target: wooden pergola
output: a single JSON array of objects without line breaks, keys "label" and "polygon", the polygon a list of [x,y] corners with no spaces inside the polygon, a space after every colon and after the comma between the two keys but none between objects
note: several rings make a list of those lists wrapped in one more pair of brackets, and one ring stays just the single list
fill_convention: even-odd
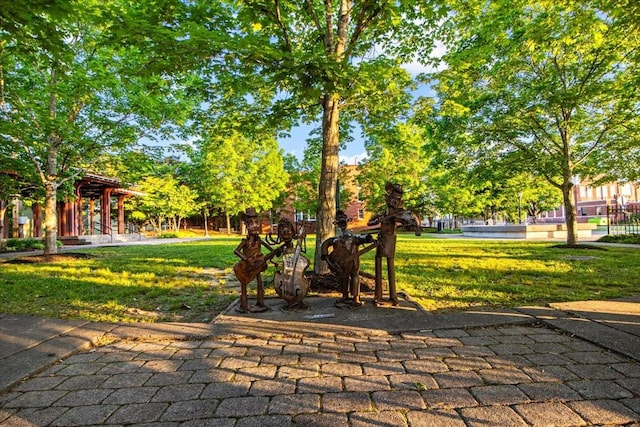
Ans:
[{"label": "wooden pergola", "polygon": [[[92,173],[86,173],[82,178],[74,184],[75,199],[58,203],[58,233],[61,237],[112,233],[112,199],[117,199],[116,209],[117,233],[124,234],[125,230],[124,207],[124,201],[127,197],[143,195],[140,193],[122,188],[119,180]],[[95,219],[96,211],[99,213],[99,221]],[[86,214],[87,226],[85,227],[83,220]],[[87,212],[83,208],[85,203],[87,203]],[[98,206],[96,210],[96,202]]]},{"label": "wooden pergola", "polygon": [[[142,193],[122,188],[120,180],[88,172],[74,183],[74,198],[63,201],[57,202],[58,230],[58,236],[63,237],[104,234],[109,235],[113,233],[112,224],[112,201],[115,199],[117,229],[116,233],[125,234],[124,201],[127,197],[144,195]],[[33,237],[43,237],[43,209],[41,204],[33,203],[32,208],[33,224],[32,233]],[[7,226],[2,234],[7,237]]]}]

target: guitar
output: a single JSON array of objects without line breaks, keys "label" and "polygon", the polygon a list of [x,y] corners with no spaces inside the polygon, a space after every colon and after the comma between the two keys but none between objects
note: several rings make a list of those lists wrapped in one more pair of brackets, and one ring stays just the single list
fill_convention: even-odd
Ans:
[{"label": "guitar", "polygon": [[245,260],[241,260],[236,263],[233,268],[235,274],[241,285],[246,285],[256,278],[258,274],[266,270],[268,266],[267,263],[277,252],[273,251],[266,256],[261,253],[259,253]]}]

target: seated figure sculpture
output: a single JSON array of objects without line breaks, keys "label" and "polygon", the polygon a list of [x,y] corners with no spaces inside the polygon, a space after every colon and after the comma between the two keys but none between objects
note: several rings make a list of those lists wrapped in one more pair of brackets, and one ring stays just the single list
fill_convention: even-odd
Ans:
[{"label": "seated figure sculpture", "polygon": [[329,268],[335,275],[338,281],[342,296],[336,303],[336,305],[348,304],[352,307],[357,307],[363,305],[360,296],[360,282],[359,278],[360,262],[360,255],[375,247],[375,244],[359,251],[359,246],[366,243],[374,243],[374,238],[370,235],[355,235],[348,230],[347,227],[349,220],[345,212],[338,210],[336,214],[336,218],[334,222],[341,230],[341,235],[336,237],[330,238],[324,241],[321,246],[321,258],[327,262]]}]

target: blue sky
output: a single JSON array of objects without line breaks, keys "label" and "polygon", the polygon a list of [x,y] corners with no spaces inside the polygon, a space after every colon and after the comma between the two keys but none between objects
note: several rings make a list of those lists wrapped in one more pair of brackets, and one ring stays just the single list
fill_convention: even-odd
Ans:
[{"label": "blue sky", "polygon": [[[316,124],[310,125],[302,125],[292,129],[288,138],[280,138],[278,141],[281,148],[287,153],[291,153],[301,160],[306,146],[306,140],[309,136],[310,131],[315,128],[320,126],[320,121]],[[353,141],[343,150],[339,152],[340,161],[349,164],[354,164],[366,158],[366,151],[364,147],[364,142],[360,134],[361,131],[359,126],[354,126],[352,135]],[[404,64],[403,67],[414,77],[421,73],[436,71],[415,61],[410,64]],[[420,86],[413,96],[435,96],[435,92],[429,86]],[[444,52],[444,46],[439,42],[433,52],[435,56],[441,56]]]},{"label": "blue sky", "polygon": [[[281,148],[287,153],[291,153],[299,159],[302,159],[306,145],[306,141],[311,131],[316,127],[320,127],[320,121],[316,124],[299,126],[292,129],[288,138],[279,138],[278,142]],[[366,157],[366,152],[363,140],[360,135],[360,128],[355,126],[353,135],[354,141],[349,144],[346,148],[339,153],[340,161],[349,164],[354,164]]]}]

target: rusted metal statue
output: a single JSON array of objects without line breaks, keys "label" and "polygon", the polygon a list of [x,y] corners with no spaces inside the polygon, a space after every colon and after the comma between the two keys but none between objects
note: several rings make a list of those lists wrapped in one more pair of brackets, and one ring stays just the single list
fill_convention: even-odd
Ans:
[{"label": "rusted metal statue", "polygon": [[[341,235],[336,237],[330,238],[324,241],[321,246],[321,259],[325,260],[329,268],[335,275],[338,281],[342,296],[336,303],[337,307],[343,304],[347,304],[353,307],[357,307],[362,305],[360,298],[360,282],[359,278],[360,262],[360,256],[370,250],[376,247],[372,235],[355,235],[348,230],[347,227],[349,220],[346,214],[339,209],[336,214],[336,218],[334,222],[341,230]],[[359,251],[359,246],[366,243],[371,243],[373,244]]]},{"label": "rusted metal statue", "polygon": [[[309,265],[309,260],[302,254],[307,250],[303,248],[305,241],[305,233],[304,224],[300,224],[298,232],[296,232],[296,226],[285,218],[279,220],[277,237],[274,241],[269,235],[266,240],[275,245],[281,244],[275,251],[276,255],[282,257],[280,262],[275,262],[276,268],[276,272],[274,276],[274,284],[276,293],[288,303],[286,309],[306,309],[308,308],[303,301],[309,290],[310,286],[310,282],[305,273]],[[293,244],[294,235],[296,239],[295,247]]]},{"label": "rusted metal statue", "polygon": [[[241,214],[241,219],[245,222],[247,230],[247,237],[242,239],[239,245],[235,249],[233,253],[241,259],[235,264],[234,269],[235,274],[241,285],[241,294],[239,312],[261,312],[269,310],[264,301],[264,287],[261,273],[266,270],[268,260],[276,255],[275,251],[265,242],[260,237],[260,233],[261,229],[257,214],[254,208],[247,208],[245,212]],[[256,304],[252,306],[248,305],[247,286],[255,278],[257,282],[257,289]],[[262,252],[262,246],[268,249],[269,253],[265,256]]]},{"label": "rusted metal statue", "polygon": [[[378,238],[376,244],[375,267],[375,287],[374,304],[381,305],[387,304],[398,305],[398,298],[396,292],[395,267],[394,262],[396,243],[396,228],[398,224],[403,225],[404,229],[414,231],[418,237],[421,233],[421,229],[419,221],[411,211],[403,208],[402,198],[403,192],[402,186],[398,184],[387,182],[385,186],[386,193],[385,198],[387,209],[385,213],[373,216],[368,222],[369,226],[379,225],[380,227]],[[386,258],[387,266],[387,272],[389,291],[389,300],[388,302],[383,299],[382,277],[382,258]]]}]

